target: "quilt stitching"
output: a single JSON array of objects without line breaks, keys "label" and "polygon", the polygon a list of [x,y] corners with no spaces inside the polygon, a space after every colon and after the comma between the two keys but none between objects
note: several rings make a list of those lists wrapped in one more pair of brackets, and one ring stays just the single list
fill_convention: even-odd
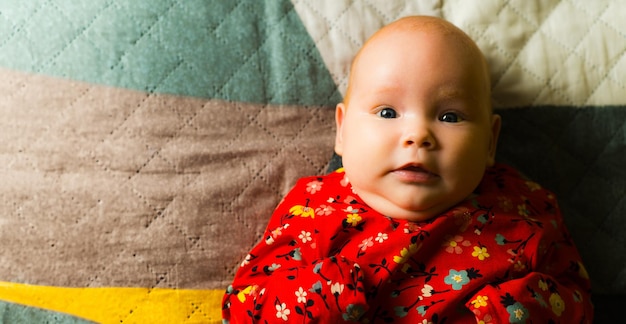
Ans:
[{"label": "quilt stitching", "polygon": [[[596,155],[593,158],[587,165],[588,165],[587,169],[585,170],[585,174],[580,177],[578,182],[575,187],[579,187],[585,178],[586,179],[589,175],[592,168],[599,165],[599,161],[607,151],[610,148],[606,144],[601,151]],[[617,136],[623,133],[626,128],[626,121],[622,121],[621,126],[615,128],[615,129],[609,137],[611,139],[607,143],[615,140]],[[619,204],[619,200],[615,205],[612,210],[615,210]],[[607,213],[606,218],[611,213]],[[611,179],[605,178],[606,181]]]},{"label": "quilt stitching", "polygon": [[[601,223],[600,230],[601,231],[606,234],[613,237],[615,241],[616,240],[623,244],[626,242],[626,238],[619,235],[615,235],[615,232],[610,231],[607,229],[612,228],[613,224],[608,222],[609,217],[616,213],[617,209],[620,205],[623,205],[626,200],[626,196],[624,196],[616,202],[615,206],[610,210],[608,214]],[[609,281],[614,281],[622,276],[621,274],[617,274]]]},{"label": "quilt stitching", "polygon": [[[618,79],[614,78],[612,74],[617,65],[620,61],[619,59],[615,59],[612,63],[606,70],[606,71],[600,79],[596,86],[592,88],[589,95],[587,98],[586,103],[589,103],[590,98],[594,96],[604,81],[609,80],[616,83],[623,88],[626,88],[626,84],[625,84]],[[623,57],[626,52],[626,46],[621,51],[618,57]],[[592,66],[596,66],[592,64]],[[608,6],[607,9],[608,11]]]},{"label": "quilt stitching", "polygon": [[[148,228],[158,218],[164,217],[166,211],[176,198],[173,198],[162,207],[155,206],[138,190],[132,185],[132,179],[140,174],[142,169],[148,165],[155,157],[159,155],[160,150],[177,136],[175,135],[166,140],[158,149],[153,152],[146,162],[136,170],[137,171],[125,181],[121,181],[123,186],[127,186],[141,201],[155,213],[147,222],[143,227]],[[145,102],[153,95],[148,93],[144,98],[137,106],[117,128],[109,134],[113,135],[137,110],[141,109]],[[188,241],[190,237],[181,227],[170,221],[166,224],[173,226],[181,235],[185,241]],[[104,171],[108,173],[113,177],[115,176],[108,167],[100,163],[100,159],[96,157],[93,151],[91,153],[95,163],[101,166]],[[108,264],[92,277],[93,279],[97,278],[99,274],[106,272],[111,264]],[[154,287],[158,286],[161,281],[159,273],[152,273],[155,274],[156,278]],[[182,126],[177,130],[178,134],[193,118],[185,122],[181,122]],[[117,254],[120,255],[124,254],[127,250],[123,249]],[[171,266],[165,274],[166,277],[168,273],[175,266]],[[173,164],[162,157],[160,157],[168,163],[173,166]],[[200,250],[204,250],[201,246]],[[196,243],[194,246],[198,246]]]},{"label": "quilt stitching", "polygon": [[[146,228],[150,226],[154,220],[161,217],[165,214],[164,212],[173,201],[173,198],[164,208],[157,208],[153,206],[134,188],[131,188],[136,195],[143,200],[146,205],[147,205],[157,213],[150,219],[146,225]],[[185,240],[194,241],[184,230],[172,222],[171,221],[167,223],[174,226],[179,233],[183,236]],[[244,63],[229,77],[227,82],[224,83],[219,91],[221,92],[228,84],[239,71],[239,70],[243,69],[246,63]],[[182,124],[182,126],[178,129],[177,133],[181,131],[186,125],[191,125],[193,120],[197,117],[199,111],[198,111]],[[163,148],[168,142],[162,144],[160,149],[155,152],[137,171],[136,174],[140,173],[143,167],[144,167],[158,154],[159,150]],[[212,31],[214,34],[218,30],[225,20],[222,20]],[[142,37],[149,34],[149,31],[159,22],[157,21],[152,24],[148,32],[142,33]],[[231,13],[238,9],[243,2],[238,2],[237,5],[232,8]],[[175,69],[168,73],[168,76],[174,72],[176,68],[180,67],[183,63],[179,63]],[[135,109],[126,119],[127,121],[136,111]],[[198,247],[199,246],[198,242],[199,238],[195,241],[194,246]],[[251,54],[246,61],[247,62],[256,54]],[[172,9],[174,5],[173,3],[168,9],[168,11]],[[257,47],[257,48],[255,53],[260,50],[261,46]],[[142,106],[143,102],[136,108],[138,109]],[[155,90],[159,87],[156,85],[153,90]],[[261,108],[257,113],[257,115],[261,112]],[[159,280],[157,278],[157,285],[159,284]],[[169,139],[176,137],[176,134]],[[248,184],[245,189],[247,190],[249,186]],[[119,125],[121,126],[123,123]],[[266,165],[264,168],[268,166]],[[162,83],[163,81],[159,82]],[[204,250],[203,248],[200,249]]]},{"label": "quilt stitching", "polygon": [[[388,15],[376,5],[370,1],[368,0],[364,0],[364,3],[369,7],[373,9],[379,16],[384,18],[382,19],[385,21],[391,21],[396,18],[393,17],[398,17],[398,13],[389,13],[392,15]],[[406,8],[406,1],[404,5]]]},{"label": "quilt stitching", "polygon": [[360,45],[360,42],[352,38],[351,35],[341,28],[338,23],[342,18],[345,14],[349,12],[351,7],[354,5],[354,2],[349,2],[347,6],[342,9],[340,15],[335,19],[330,19],[323,14],[318,8],[314,6],[309,2],[305,0],[294,0],[294,4],[301,4],[308,7],[312,12],[316,14],[322,19],[326,22],[327,28],[325,28],[325,32],[318,39],[314,39],[314,42],[317,44],[323,39],[329,36],[329,32],[335,29],[340,31],[344,35],[355,45]]},{"label": "quilt stitching", "polygon": [[[239,66],[227,77],[226,82],[224,82],[218,90],[218,93],[224,93],[224,90],[238,73],[248,64],[253,57],[256,57],[261,49],[267,42],[268,38],[264,38],[259,46],[257,46],[253,52],[245,57],[243,63]],[[252,121],[256,119],[263,109],[261,106],[256,112],[254,116],[247,115],[250,121],[248,125],[249,127],[252,123]],[[225,145],[226,148],[230,147],[238,140],[238,136],[237,138],[233,139],[226,144]],[[244,2],[239,2],[235,8],[231,11],[231,15],[240,5]],[[280,19],[282,21],[288,14],[283,14]],[[242,133],[237,134],[240,136]],[[236,107],[240,108],[239,106]]]},{"label": "quilt stitching", "polygon": [[[0,50],[8,44],[12,39],[16,37],[16,35],[20,34],[20,36],[24,35],[22,32],[25,26],[29,23],[33,22],[33,17],[37,15],[43,6],[39,5],[30,14],[28,19],[24,19],[21,23],[20,21],[19,27],[17,24],[13,24],[14,28],[13,26],[11,33],[0,43]],[[0,17],[4,17],[6,19],[10,21],[7,16],[0,13]]]},{"label": "quilt stitching", "polygon": [[[43,62],[40,66],[35,69],[37,72],[41,72],[45,66],[51,64],[76,41],[79,37],[84,35],[85,31],[89,29],[93,24],[93,23],[114,3],[110,2],[98,10],[96,16],[92,17],[87,25],[80,27],[78,31],[74,36],[70,37],[68,41],[64,43],[63,47],[56,52],[50,56],[47,62]],[[50,1],[49,6],[55,9],[64,16],[64,20],[71,21],[70,17],[63,12],[57,5]]]},{"label": "quilt stitching", "polygon": [[[510,61],[502,70],[498,72],[496,77],[492,81],[492,88],[494,88],[499,84],[506,73],[516,62],[520,53],[523,49],[527,47],[528,43],[532,38],[534,36],[530,36],[525,40],[524,44],[516,48],[516,53],[512,54],[504,48],[498,45],[497,42],[493,42],[493,44],[500,52],[504,54],[508,57]],[[506,1],[503,5],[499,10],[497,14],[498,16],[508,5],[512,10],[513,12],[527,21],[529,21],[525,16],[521,10],[512,5],[510,5],[511,1]],[[522,66],[525,71],[530,74],[538,80],[541,80],[541,78],[533,72],[529,70]],[[485,28],[480,35],[477,42],[481,41],[486,36],[487,29]],[[541,26],[531,23],[531,25],[535,28],[535,32],[540,29]],[[471,26],[471,25],[467,27],[475,31],[476,29]],[[554,12],[555,8],[552,8],[551,13]]]},{"label": "quilt stitching", "polygon": [[[502,2],[498,9],[497,10],[494,14],[497,18],[501,14],[503,10],[507,8],[511,8],[517,15],[525,19],[524,15],[511,4],[511,0],[507,0],[503,2]],[[478,33],[475,40],[477,43],[485,39],[487,30],[489,30],[486,28],[482,29],[478,29],[470,25],[470,26],[467,27],[470,28],[478,32]],[[519,47],[523,48],[527,45],[525,44]],[[447,9],[450,10],[452,9]]]},{"label": "quilt stitching", "polygon": [[[574,104],[563,91],[560,87],[551,85],[553,81],[558,72],[556,70],[555,73],[546,80],[546,85],[550,87],[552,92],[558,94],[567,102],[573,105]],[[605,11],[609,9],[609,6],[607,5],[602,13],[593,19],[593,24],[588,28],[587,33],[582,36],[581,40],[578,44],[579,47],[583,39],[589,36],[593,27],[600,21],[599,16],[600,18]],[[554,37],[551,37],[554,41],[558,43],[562,46],[568,49],[568,55],[566,60],[572,56],[576,54],[576,48],[572,49],[568,48],[565,44],[560,43],[559,40]],[[601,79],[593,89],[588,95],[587,102],[589,99],[599,86],[601,83]],[[538,104],[539,95],[532,99],[533,104]],[[582,58],[587,64],[592,65],[583,56]],[[610,71],[611,67],[607,70]]]},{"label": "quilt stitching", "polygon": [[[146,29],[141,31],[137,39],[133,40],[132,44],[135,46],[144,39],[151,34],[151,32],[168,13],[178,4],[180,0],[176,0],[172,2],[166,10],[158,15],[156,20],[152,21]],[[122,63],[126,55],[128,55],[128,50],[120,56],[117,62],[111,69],[112,70],[119,67]],[[153,90],[159,87],[155,86]],[[155,40],[158,42],[158,39]],[[169,72],[172,73],[173,71]],[[161,45],[163,44],[158,44]]]},{"label": "quilt stitching", "polygon": [[[264,164],[250,179],[243,187],[236,196],[237,198],[231,202],[231,210],[234,209],[234,203],[242,196],[244,192],[248,190],[252,183],[258,178],[264,181],[266,184],[271,185],[268,180],[262,177],[261,173],[270,166],[275,159],[282,155],[287,145],[281,145],[275,153],[269,158],[269,162]],[[302,133],[305,128],[311,123],[313,119],[309,118],[302,127],[301,126],[296,134],[295,133],[294,139],[299,137]],[[274,192],[277,197],[281,197],[281,191],[274,187],[272,187]],[[261,127],[264,131],[271,134],[277,141],[279,137],[276,137],[264,127]],[[299,154],[304,157],[304,155],[301,151],[296,148]],[[253,121],[259,126],[260,126],[257,120]],[[243,219],[242,221],[247,224],[247,220]]]},{"label": "quilt stitching", "polygon": [[[246,67],[252,58],[256,56],[259,52],[267,43],[268,38],[263,38],[263,42],[258,46],[256,48],[254,52],[246,57],[244,61],[227,79],[227,80],[218,91],[223,93],[223,89],[227,87],[237,74]],[[270,160],[265,165],[255,172],[245,165],[254,175],[253,179],[245,185],[237,196],[240,197],[242,193],[248,190],[252,182],[256,181],[256,177],[275,161],[274,160],[282,154],[285,146],[283,142],[279,149]],[[280,137],[275,135],[275,134],[258,122],[258,117],[264,109],[261,107],[252,114],[246,114],[249,121],[246,127],[250,127],[254,125],[258,126],[267,134],[271,136],[280,143]],[[224,147],[230,147],[239,140],[239,136],[241,136],[242,132],[240,132],[237,137],[230,140]],[[311,162],[303,152],[296,148],[295,148],[302,158],[314,167],[316,166]],[[289,15],[294,13],[293,8],[290,8],[290,10],[281,15],[279,22],[287,18]],[[288,82],[295,74],[295,69],[290,71],[286,78],[283,82]],[[281,195],[280,190],[274,187],[271,187],[278,197]],[[315,47],[303,50],[306,52],[312,51]],[[267,180],[261,177],[261,178],[266,184],[271,185]],[[294,137],[297,137],[303,132],[299,131]],[[328,100],[332,97],[333,93],[329,93]],[[273,97],[269,97],[268,101],[273,102]],[[310,123],[310,118],[308,123],[301,128],[301,130]],[[299,62],[298,65],[299,67],[304,62]],[[241,110],[239,105],[235,106]]]},{"label": "quilt stitching", "polygon": [[[350,42],[359,47],[360,42],[355,39],[347,32],[341,28],[337,22],[347,13],[348,13],[350,8],[354,3],[350,2],[348,7],[344,8],[338,18],[334,20],[330,20],[320,12],[317,8],[313,6],[307,1],[294,0],[294,6],[299,3],[303,5],[308,7],[312,12],[316,14],[322,19],[326,21],[327,28],[325,29],[324,33],[315,39],[314,40],[315,44],[319,44],[322,40],[330,36],[330,31],[335,29],[336,30],[340,30],[341,33],[347,37]],[[347,76],[343,76],[341,79],[334,71],[329,71],[333,77],[333,79],[339,79],[339,85],[347,85]]]},{"label": "quilt stitching", "polygon": [[[313,13],[325,22],[326,28],[322,34],[313,36],[315,44],[321,44],[319,43],[331,36],[331,32],[337,31],[355,47],[359,48],[365,40],[361,38],[355,38],[353,34],[349,31],[343,28],[342,20],[349,18],[345,17],[353,10],[361,10],[355,9],[357,5],[362,5],[366,6],[378,14],[381,19],[373,20],[378,23],[389,22],[398,18],[403,10],[396,12],[388,12],[381,8],[379,4],[375,4],[370,1],[365,2],[351,1],[333,2],[332,6],[336,5],[341,7],[341,13],[337,16],[329,17],[320,10],[319,7],[331,6],[330,2],[319,4],[306,1],[296,0],[291,1],[296,5],[306,7],[309,12]],[[346,87],[348,77],[347,73],[349,66],[344,69],[345,72],[338,75],[336,70],[329,71],[340,87]],[[408,5],[407,1],[400,2],[405,9]],[[350,62],[350,59],[344,58],[345,62]],[[363,34],[359,34],[358,37],[363,37]],[[390,2],[391,5],[399,3]]]},{"label": "quilt stitching", "polygon": [[[311,51],[318,50],[314,43],[309,48],[302,48],[298,42],[294,42],[294,46],[301,48],[302,52],[306,53],[311,62],[313,62],[320,66],[324,66],[324,63],[317,60],[315,56],[311,55]],[[296,76],[296,70],[306,62],[300,61],[296,67],[290,70],[283,82],[289,82],[292,78]],[[330,101],[334,94],[334,89],[329,91],[325,100],[326,102]],[[289,12],[284,16],[286,17],[290,15],[297,15],[292,6]],[[268,102],[274,102],[275,98],[273,96],[269,96]],[[279,33],[284,36],[288,36],[283,33],[283,30],[279,30]]]},{"label": "quilt stitching", "polygon": [[[557,39],[552,38],[550,34],[542,31],[543,23],[549,19],[547,18],[539,26],[532,24],[536,28],[532,36],[528,37],[523,45],[516,48],[517,52],[512,55],[501,47],[496,44],[495,45],[501,52],[506,54],[510,58],[509,62],[505,67],[492,82],[492,89],[498,87],[503,78],[511,69],[514,65],[518,65],[522,70],[555,92],[561,94],[561,98],[568,99],[564,94],[563,96],[561,89],[554,87],[550,84],[550,81],[554,76],[548,78],[544,78],[519,63],[519,55],[529,46],[529,42],[535,37],[537,33],[541,33],[549,37],[558,44],[567,49],[571,56],[572,50],[568,48]],[[525,16],[522,11],[511,4],[511,1],[506,1],[499,9],[496,15],[497,17],[501,11],[508,7],[515,13],[524,20],[529,21]],[[538,99],[540,98],[541,92],[537,92],[531,102],[536,105],[539,104]],[[484,29],[476,42],[480,42],[485,37],[487,29]],[[548,17],[554,14],[558,7],[558,6],[553,7],[547,17]],[[469,28],[475,29],[470,26]]]}]

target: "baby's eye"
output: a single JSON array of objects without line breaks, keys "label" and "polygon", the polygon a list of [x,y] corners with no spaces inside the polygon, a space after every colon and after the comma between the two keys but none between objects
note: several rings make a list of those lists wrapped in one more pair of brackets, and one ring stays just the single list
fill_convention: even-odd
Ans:
[{"label": "baby's eye", "polygon": [[377,115],[382,118],[386,119],[390,119],[397,118],[397,113],[394,109],[386,107],[377,112]]},{"label": "baby's eye", "polygon": [[443,122],[450,123],[457,123],[462,121],[464,119],[458,115],[458,114],[450,112],[447,113],[445,113],[439,117],[439,120]]}]

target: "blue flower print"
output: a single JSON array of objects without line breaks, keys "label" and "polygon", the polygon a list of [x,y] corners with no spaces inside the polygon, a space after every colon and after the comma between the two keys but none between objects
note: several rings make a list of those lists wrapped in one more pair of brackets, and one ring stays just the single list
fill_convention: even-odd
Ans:
[{"label": "blue flower print", "polygon": [[458,271],[450,268],[449,275],[444,278],[444,282],[449,285],[451,285],[453,290],[461,290],[463,286],[463,285],[468,284],[470,280],[468,276],[467,271],[464,270]]},{"label": "blue flower print", "polygon": [[316,264],[313,269],[313,273],[318,274],[320,271],[323,264],[323,262],[320,262]]},{"label": "blue flower print", "polygon": [[406,307],[402,306],[397,306],[393,309],[395,310],[395,315],[400,318],[406,317],[408,314],[408,310]]},{"label": "blue flower print", "polygon": [[310,292],[315,293],[321,293],[322,289],[322,285],[321,281],[317,281],[309,290]]},{"label": "blue flower print", "polygon": [[509,321],[511,323],[525,323],[529,316],[528,310],[521,304],[521,303],[517,302],[514,304],[506,307],[506,309],[510,316]]},{"label": "blue flower print", "polygon": [[363,315],[365,312],[365,310],[363,306],[359,305],[349,304],[346,309],[346,313],[343,314],[343,319],[346,321],[351,321],[355,322],[359,320]]},{"label": "blue flower print", "polygon": [[300,250],[300,248],[297,248],[292,251],[293,256],[294,260],[299,261],[303,260],[302,259],[302,254]]}]

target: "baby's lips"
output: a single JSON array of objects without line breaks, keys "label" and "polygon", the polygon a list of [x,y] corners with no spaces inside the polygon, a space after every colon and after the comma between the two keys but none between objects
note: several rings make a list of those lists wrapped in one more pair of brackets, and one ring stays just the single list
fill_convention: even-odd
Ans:
[{"label": "baby's lips", "polygon": [[415,183],[425,183],[430,182],[439,177],[438,175],[430,171],[419,164],[407,164],[393,171],[393,172],[398,178],[404,182]]},{"label": "baby's lips", "polygon": [[422,164],[418,163],[408,163],[397,169],[395,170],[398,171],[404,171],[421,173],[425,173],[429,174],[433,176],[437,176],[439,175],[431,171],[426,167]]}]

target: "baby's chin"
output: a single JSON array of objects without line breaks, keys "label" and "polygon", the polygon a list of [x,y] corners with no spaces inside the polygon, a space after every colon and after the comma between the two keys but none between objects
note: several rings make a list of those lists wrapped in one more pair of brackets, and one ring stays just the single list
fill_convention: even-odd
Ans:
[{"label": "baby's chin", "polygon": [[452,207],[451,205],[450,207],[439,209],[414,210],[404,210],[404,209],[393,212],[387,213],[382,213],[393,219],[400,220],[404,220],[412,222],[424,222],[435,218],[443,213]]},{"label": "baby's chin", "polygon": [[359,195],[364,202],[370,207],[382,214],[393,219],[400,220],[404,220],[414,222],[422,222],[427,221],[440,215],[458,204],[458,202],[441,202],[440,204],[419,206],[415,205],[400,205],[378,195],[366,193],[360,193]]}]

